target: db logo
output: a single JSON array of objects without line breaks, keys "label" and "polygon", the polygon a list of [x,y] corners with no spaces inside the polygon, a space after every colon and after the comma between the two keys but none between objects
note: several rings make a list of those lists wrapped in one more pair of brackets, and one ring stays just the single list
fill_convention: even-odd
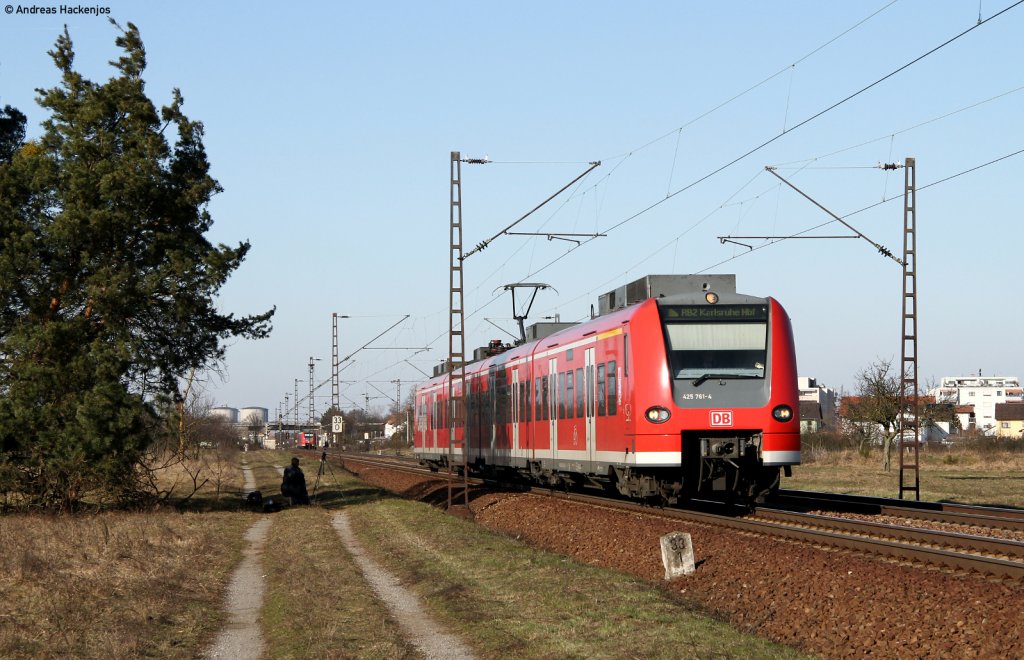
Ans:
[{"label": "db logo", "polygon": [[725,410],[712,410],[710,413],[710,426],[715,427],[729,427],[733,426],[733,412]]}]

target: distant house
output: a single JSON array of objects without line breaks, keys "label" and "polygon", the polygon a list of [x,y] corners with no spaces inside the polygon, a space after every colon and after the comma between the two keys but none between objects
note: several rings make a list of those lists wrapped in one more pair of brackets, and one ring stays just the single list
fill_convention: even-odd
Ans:
[{"label": "distant house", "polygon": [[1019,439],[1024,439],[1024,402],[1010,402],[1006,403],[999,403],[995,405],[996,434],[1000,437]]},{"label": "distant house", "polygon": [[835,391],[823,385],[819,385],[815,378],[798,377],[798,382],[801,428],[801,432],[815,432],[825,429],[836,429],[838,425],[837,420],[837,395]]},{"label": "distant house", "polygon": [[814,433],[822,430],[822,412],[820,403],[812,401],[804,401],[799,401],[800,423],[800,427],[801,433]]},{"label": "distant house", "polygon": [[397,416],[392,416],[387,419],[384,425],[384,437],[389,439],[397,433],[404,433],[405,425],[404,419],[401,419]]},{"label": "distant house", "polygon": [[955,407],[955,412],[960,424],[960,428],[966,431],[972,431],[977,428],[975,411],[975,407],[972,405],[959,405]]}]

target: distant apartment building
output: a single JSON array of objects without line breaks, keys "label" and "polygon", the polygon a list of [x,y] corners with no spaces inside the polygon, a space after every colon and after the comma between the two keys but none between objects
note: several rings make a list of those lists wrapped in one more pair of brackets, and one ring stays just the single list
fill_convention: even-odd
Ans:
[{"label": "distant apartment building", "polygon": [[998,433],[996,405],[1008,403],[1024,403],[1024,391],[1021,387],[1019,379],[1015,377],[987,376],[962,376],[960,377],[944,377],[939,386],[930,392],[937,404],[953,404],[961,429],[966,431],[973,430],[981,431],[987,435],[994,435]]},{"label": "distant apartment building", "polygon": [[798,377],[801,432],[815,432],[825,429],[837,429],[837,392],[823,385],[819,385],[815,378],[803,377]]}]

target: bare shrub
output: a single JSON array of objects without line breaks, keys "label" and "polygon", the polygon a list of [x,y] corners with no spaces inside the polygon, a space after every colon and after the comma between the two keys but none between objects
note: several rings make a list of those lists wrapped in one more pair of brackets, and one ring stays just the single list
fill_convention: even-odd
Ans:
[{"label": "bare shrub", "polygon": [[809,463],[829,461],[844,455],[848,455],[858,450],[861,445],[859,439],[850,434],[836,431],[819,431],[801,434],[801,452],[802,462]]}]

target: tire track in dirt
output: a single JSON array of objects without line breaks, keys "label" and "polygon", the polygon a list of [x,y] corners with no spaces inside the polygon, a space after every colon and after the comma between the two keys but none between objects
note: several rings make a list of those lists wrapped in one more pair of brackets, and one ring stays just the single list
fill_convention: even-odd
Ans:
[{"label": "tire track in dirt", "polygon": [[[250,544],[244,552],[244,559],[233,574],[227,589],[226,608],[229,614],[229,621],[203,658],[229,658],[233,660],[259,659],[265,654],[266,646],[259,623],[259,618],[263,603],[265,586],[260,558],[272,521],[269,517],[264,517],[249,528],[244,537]],[[247,492],[254,490],[256,485],[252,470],[243,463],[244,487]]]},{"label": "tire track in dirt", "polygon": [[389,609],[408,640],[428,659],[438,659],[469,660],[475,657],[470,649],[456,636],[447,632],[431,618],[414,594],[400,585],[398,578],[385,570],[368,557],[353,535],[345,512],[339,512],[332,518],[332,523],[340,538],[376,594]]}]

